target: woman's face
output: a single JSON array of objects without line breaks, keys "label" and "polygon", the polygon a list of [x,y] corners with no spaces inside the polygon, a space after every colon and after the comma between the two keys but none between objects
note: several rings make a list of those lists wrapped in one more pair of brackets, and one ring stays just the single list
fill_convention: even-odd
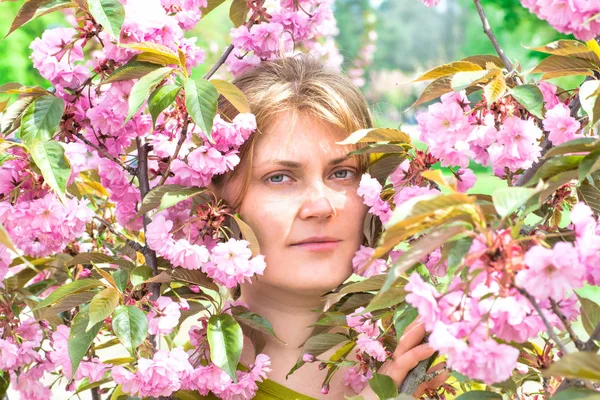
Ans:
[{"label": "woman's face", "polygon": [[[243,220],[248,223],[256,235],[267,264],[264,275],[258,278],[259,282],[285,289],[308,294],[322,294],[334,288],[350,276],[352,272],[351,261],[363,238],[363,223],[367,208],[357,194],[361,171],[355,158],[346,159],[346,155],[355,148],[335,144],[346,137],[345,132],[336,126],[300,112],[292,126],[292,113],[282,113],[256,140],[251,175],[247,191],[238,210]],[[225,193],[225,199],[239,191],[243,172],[229,183]]]}]

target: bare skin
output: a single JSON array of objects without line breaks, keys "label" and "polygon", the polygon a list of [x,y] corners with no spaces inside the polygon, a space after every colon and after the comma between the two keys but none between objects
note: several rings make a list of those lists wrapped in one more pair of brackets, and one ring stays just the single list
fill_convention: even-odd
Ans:
[{"label": "bare skin", "polygon": [[[256,234],[267,264],[265,274],[242,286],[241,300],[248,304],[249,308],[269,320],[280,340],[269,336],[262,352],[270,356],[272,368],[269,378],[305,395],[326,399],[340,399],[357,394],[343,384],[343,370],[339,371],[332,381],[328,395],[321,394],[321,387],[326,371],[319,371],[315,364],[303,366],[286,380],[285,376],[296,362],[301,353],[300,347],[313,330],[308,326],[316,322],[325,305],[322,295],[344,282],[352,273],[351,261],[363,238],[362,228],[367,209],[356,192],[360,181],[360,173],[357,160],[344,158],[354,148],[335,144],[347,134],[333,125],[300,112],[294,125],[291,113],[283,113],[259,137],[255,147],[251,178],[238,212]],[[400,384],[410,369],[434,352],[429,346],[420,344],[426,331],[418,325],[408,330],[400,341],[393,360],[386,362],[380,370]],[[242,185],[241,179],[233,179],[222,194],[226,200],[234,197]],[[255,356],[251,343],[246,341],[241,361],[251,365]],[[378,397],[368,388],[360,394],[367,400]],[[333,349],[319,357],[326,360],[337,349]]]}]

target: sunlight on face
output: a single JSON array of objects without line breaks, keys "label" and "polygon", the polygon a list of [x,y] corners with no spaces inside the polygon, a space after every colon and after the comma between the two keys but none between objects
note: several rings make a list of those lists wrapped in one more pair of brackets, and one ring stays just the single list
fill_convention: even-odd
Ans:
[{"label": "sunlight on face", "polygon": [[[256,234],[267,264],[264,276],[258,278],[259,282],[281,288],[309,294],[322,294],[334,288],[352,274],[351,260],[363,239],[363,222],[367,209],[356,192],[361,174],[357,160],[345,156],[354,148],[335,144],[347,136],[340,128],[311,116],[299,113],[293,127],[291,114],[284,113],[256,139],[251,179],[239,210],[242,219],[248,223]],[[230,187],[233,192],[240,183],[234,179]]]}]

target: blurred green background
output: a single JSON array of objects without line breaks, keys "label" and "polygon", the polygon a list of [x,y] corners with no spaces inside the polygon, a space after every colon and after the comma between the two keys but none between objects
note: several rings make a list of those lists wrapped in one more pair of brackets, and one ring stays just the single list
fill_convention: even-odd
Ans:
[{"label": "blurred green background", "polygon": [[[376,46],[372,61],[364,64],[364,85],[362,89],[371,105],[378,126],[399,127],[407,130],[414,129],[415,113],[424,108],[408,109],[426,85],[410,83],[418,74],[434,66],[477,54],[495,54],[471,0],[442,0],[437,8],[428,8],[419,0],[334,0],[334,10],[339,30],[336,42],[343,59],[343,69],[348,71],[360,63],[360,53],[370,39]],[[518,63],[525,72],[533,68],[544,55],[528,49],[565,37],[523,8],[518,0],[483,0],[482,2],[493,30],[509,58]],[[30,22],[0,41],[0,83],[17,82],[29,85],[48,85],[33,68],[29,58],[29,43],[47,27],[67,26],[64,14],[57,12]],[[229,0],[200,21],[189,35],[198,37],[198,43],[208,51],[206,63],[193,72],[200,77],[218,58],[229,43],[228,32],[232,26],[228,18]],[[22,2],[0,2],[0,35],[5,35]],[[481,166],[472,165],[479,178],[475,190],[488,193],[501,182]],[[554,82],[565,88],[571,88],[579,84],[582,79],[575,77]]]}]

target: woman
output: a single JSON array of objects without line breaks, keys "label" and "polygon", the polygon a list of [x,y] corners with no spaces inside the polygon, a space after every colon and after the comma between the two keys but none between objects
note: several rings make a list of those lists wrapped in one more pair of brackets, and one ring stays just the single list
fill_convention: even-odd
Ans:
[{"label": "woman", "polygon": [[[296,362],[301,352],[300,346],[311,335],[310,325],[316,322],[325,305],[322,295],[344,282],[352,273],[351,259],[364,241],[363,225],[367,210],[357,192],[360,179],[366,167],[365,159],[346,155],[357,147],[337,144],[355,130],[373,127],[365,99],[346,77],[337,72],[325,69],[317,60],[300,56],[263,63],[233,82],[244,93],[257,120],[258,132],[241,148],[241,162],[233,172],[214,181],[214,190],[228,202],[250,226],[256,235],[267,263],[265,274],[242,286],[240,300],[248,304],[249,308],[269,320],[280,340],[269,337],[263,352],[271,358],[272,367],[271,380],[299,393],[316,398],[340,399],[358,394],[343,385],[343,373],[338,373],[330,384],[329,395],[323,395],[321,386],[325,373],[312,365],[303,366],[286,380],[285,376]],[[426,344],[421,344],[425,333],[422,325],[415,325],[400,340],[393,359],[386,362],[378,372],[391,376],[398,386],[407,374],[418,362],[431,356],[434,351]],[[232,119],[238,113],[231,104],[221,98],[219,113]],[[251,363],[255,356],[251,344],[246,341],[241,362]],[[376,399],[375,394],[368,388],[359,394],[366,399]],[[320,358],[327,358],[333,354],[334,348]]]}]

